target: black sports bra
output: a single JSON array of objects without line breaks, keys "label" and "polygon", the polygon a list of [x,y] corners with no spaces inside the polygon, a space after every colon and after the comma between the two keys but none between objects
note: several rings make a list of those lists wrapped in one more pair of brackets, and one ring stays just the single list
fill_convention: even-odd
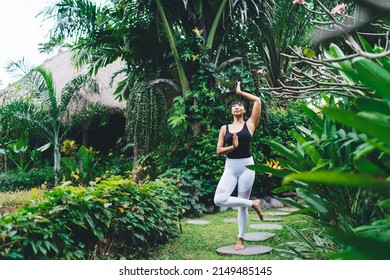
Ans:
[{"label": "black sports bra", "polygon": [[[245,122],[243,127],[241,131],[237,132],[237,133],[239,144],[237,148],[231,152],[227,154],[227,157],[232,159],[243,158],[247,158],[251,157],[250,147],[250,143],[252,138],[252,136]],[[227,143],[230,147],[233,143],[233,134],[229,132],[228,124],[227,126],[226,124],[225,143]]]}]

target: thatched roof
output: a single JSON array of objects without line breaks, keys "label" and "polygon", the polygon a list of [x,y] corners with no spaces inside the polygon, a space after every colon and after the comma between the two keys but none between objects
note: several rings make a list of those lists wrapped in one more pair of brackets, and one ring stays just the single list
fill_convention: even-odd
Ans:
[{"label": "thatched roof", "polygon": [[[89,92],[84,89],[81,93],[81,98],[77,98],[77,105],[74,101],[70,106],[76,111],[81,110],[89,104],[98,102],[108,107],[112,112],[124,112],[126,106],[126,102],[120,102],[114,98],[113,94],[116,88],[118,81],[123,78],[122,74],[117,76],[111,86],[110,85],[112,75],[123,67],[123,64],[119,59],[113,63],[108,65],[105,67],[100,69],[94,78],[98,84],[99,90],[99,94]],[[87,66],[84,66],[80,69],[75,69],[71,61],[71,50],[61,52],[50,59],[44,61],[41,66],[52,73],[56,89],[57,94],[59,94],[66,84],[78,75],[81,74],[87,73]],[[6,88],[1,95],[4,103],[4,99],[13,99],[11,94],[5,94],[6,92],[10,92],[12,88]]]}]

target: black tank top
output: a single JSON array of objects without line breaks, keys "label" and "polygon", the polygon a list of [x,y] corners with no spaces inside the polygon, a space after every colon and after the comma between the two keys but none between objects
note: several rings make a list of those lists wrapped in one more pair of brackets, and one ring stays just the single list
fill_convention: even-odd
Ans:
[{"label": "black tank top", "polygon": [[[252,138],[252,136],[245,122],[243,127],[241,131],[237,132],[237,133],[239,144],[237,148],[231,152],[227,154],[227,157],[233,159],[243,158],[247,158],[251,157],[250,147],[250,143]],[[229,147],[230,146],[232,145],[233,138],[233,134],[229,132],[228,124],[227,126],[226,124],[225,143],[227,143]]]}]

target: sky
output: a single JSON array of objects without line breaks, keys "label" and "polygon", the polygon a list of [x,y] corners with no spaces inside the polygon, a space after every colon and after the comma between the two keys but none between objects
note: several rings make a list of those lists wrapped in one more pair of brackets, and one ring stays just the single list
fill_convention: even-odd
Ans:
[{"label": "sky", "polygon": [[42,22],[42,17],[36,17],[39,12],[47,6],[59,0],[9,0],[3,2],[0,11],[0,35],[2,39],[0,45],[0,89],[5,87],[10,83],[16,80],[4,69],[10,60],[16,61],[25,58],[30,64],[38,66],[46,59],[49,58],[55,54],[48,55],[39,53],[38,48],[38,44],[48,41],[47,33],[52,26],[48,23]]}]

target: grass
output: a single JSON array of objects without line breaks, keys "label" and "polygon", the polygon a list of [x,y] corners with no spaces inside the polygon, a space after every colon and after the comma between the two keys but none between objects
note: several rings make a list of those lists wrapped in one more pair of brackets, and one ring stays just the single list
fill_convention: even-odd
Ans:
[{"label": "grass", "polygon": [[[265,241],[251,242],[247,241],[246,244],[270,246],[274,249],[271,253],[261,255],[247,256],[233,256],[221,255],[216,252],[216,249],[223,246],[234,245],[237,238],[237,223],[227,223],[222,220],[229,218],[235,218],[237,215],[237,211],[231,209],[226,211],[205,215],[199,219],[204,219],[210,222],[209,224],[199,225],[188,224],[188,219],[182,221],[182,233],[170,242],[161,246],[151,255],[150,259],[159,260],[259,260],[281,260],[287,258],[279,253],[276,249],[288,249],[284,243],[297,240],[293,236],[285,227],[281,230],[266,230],[277,235]],[[283,221],[278,223],[284,225],[292,226],[298,229],[306,228],[310,223],[307,218],[301,215],[289,215],[287,216],[282,216]],[[260,221],[251,220],[258,217],[254,211],[249,211],[248,225],[253,224],[260,223]],[[247,226],[246,232],[255,232],[260,230],[252,229]],[[267,217],[267,211],[265,211],[265,217]],[[269,210],[273,212],[278,210]]]},{"label": "grass", "polygon": [[39,200],[42,196],[45,191],[47,191],[46,188],[33,188],[30,190],[24,190],[14,191],[0,192],[0,206],[15,206],[25,204],[26,201],[37,200]]}]

